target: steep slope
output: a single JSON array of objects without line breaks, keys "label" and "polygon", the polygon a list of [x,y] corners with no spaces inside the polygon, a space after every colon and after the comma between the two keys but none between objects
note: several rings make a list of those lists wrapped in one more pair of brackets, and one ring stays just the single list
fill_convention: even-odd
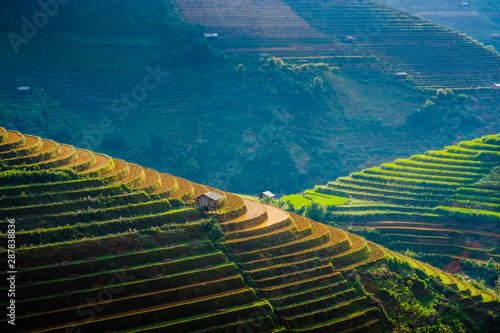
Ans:
[{"label": "steep slope", "polygon": [[385,163],[380,166],[353,173],[347,177],[341,177],[325,186],[316,186],[315,191],[350,198],[345,204],[329,207],[327,219],[346,226],[350,225],[356,228],[356,232],[385,245],[391,249],[404,251],[408,249],[418,253],[438,255],[441,260],[441,267],[457,259],[476,259],[482,261],[491,259],[499,262],[498,249],[500,245],[499,213],[500,195],[498,184],[498,167],[500,159],[500,135],[489,135],[479,139],[459,142],[442,150],[434,150],[405,159],[398,159],[391,163]]},{"label": "steep slope", "polygon": [[[4,279],[14,274],[16,281],[16,332],[52,332],[64,330],[139,332],[238,332],[244,329],[267,331],[290,329],[306,332],[383,332],[391,326],[378,301],[374,301],[361,285],[354,283],[343,275],[383,264],[392,255],[382,248],[357,236],[269,206],[120,160],[12,131],[0,129],[1,172],[0,213],[2,220],[2,266],[12,265],[0,274]],[[442,279],[443,283],[478,301],[490,302],[494,296],[480,292],[442,272],[429,268],[430,274]],[[223,195],[220,209],[205,212],[194,205],[193,199],[210,191]],[[14,238],[15,262],[7,262],[7,242]],[[9,225],[15,226],[15,237],[4,231]],[[0,321],[6,326],[8,318]]]},{"label": "steep slope", "polygon": [[[265,206],[224,192],[224,205],[214,216],[225,230],[224,241],[218,246],[226,250],[226,255],[215,248],[210,239],[217,230],[202,212],[189,202],[203,193],[217,190],[103,155],[2,129],[1,153],[3,170],[0,206],[2,219],[15,218],[17,252],[17,317],[19,331],[30,331],[36,328],[47,332],[78,327],[84,331],[109,330],[156,331],[182,332],[208,328],[212,331],[233,331],[244,325],[259,325],[259,331],[276,327],[272,317],[273,307],[263,298],[278,297],[287,297],[314,287],[331,291],[322,299],[308,301],[313,292],[278,303],[289,308],[277,319],[287,327],[303,327],[307,332],[312,329],[308,323],[345,329],[366,323],[378,328],[376,317],[381,315],[376,307],[370,306],[366,295],[349,287],[339,271],[343,266],[363,263],[382,258],[384,253],[373,245],[369,246],[355,236],[296,217],[271,206]],[[237,271],[232,255],[243,265],[252,264],[252,269]],[[250,278],[254,290],[244,283],[242,274]],[[265,252],[274,265],[262,263]],[[97,303],[84,302],[93,295],[97,298]],[[82,313],[94,314],[91,319],[84,317]],[[302,286],[290,283],[302,279]],[[371,256],[371,248],[378,249]],[[286,252],[286,260],[279,257]],[[234,321],[238,317],[250,319]]]},{"label": "steep slope", "polygon": [[500,31],[500,14],[498,1],[491,1],[483,0],[467,2],[463,1],[446,0],[438,2],[427,0],[379,0],[378,2],[406,11],[414,15],[418,15],[424,18],[467,34],[485,44],[493,45],[497,48],[499,44],[499,40],[492,38],[491,35],[496,34]]},{"label": "steep slope", "polygon": [[[295,56],[300,55],[301,47],[310,48],[309,42],[300,39],[300,35],[307,35],[311,31],[317,31],[337,44],[337,55],[351,55],[366,52],[392,64],[394,68],[402,70],[412,75],[418,85],[428,86],[469,87],[489,87],[500,79],[500,55],[493,50],[488,49],[463,35],[444,27],[375,2],[351,0],[314,1],[296,0],[272,1],[263,6],[261,1],[246,0],[227,5],[220,1],[214,2],[201,2],[177,1],[186,17],[192,21],[204,24],[214,31],[221,31],[221,39],[215,39],[214,45],[234,51],[239,50],[227,44],[226,39],[236,40],[239,45],[244,45],[250,39],[265,37],[259,43],[279,46],[276,30],[287,37],[289,42],[295,38],[297,52]],[[246,28],[249,23],[256,23],[258,32]],[[320,45],[315,55],[324,53],[325,49]],[[280,51],[269,46],[260,50]],[[242,47],[245,52],[249,48]]]},{"label": "steep slope", "polygon": [[208,38],[216,47],[235,52],[271,52],[275,54],[314,55],[323,54],[344,54],[348,49],[336,43],[332,43],[331,39],[312,27],[295,13],[286,3],[280,0],[262,1],[235,1],[227,2],[219,0],[215,1],[195,1],[181,0],[176,2],[188,20],[202,24],[208,27],[212,33],[217,33],[217,37]]}]

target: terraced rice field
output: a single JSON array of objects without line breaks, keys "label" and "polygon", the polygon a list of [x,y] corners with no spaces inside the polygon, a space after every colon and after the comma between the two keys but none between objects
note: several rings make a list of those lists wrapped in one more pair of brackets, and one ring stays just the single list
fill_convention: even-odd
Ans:
[{"label": "terraced rice field", "polygon": [[332,206],[339,205],[347,201],[348,198],[323,193],[319,193],[311,190],[307,190],[302,194],[295,194],[284,196],[280,199],[292,205],[296,209],[309,206],[312,202],[316,202],[326,206]]},{"label": "terraced rice field", "polygon": [[[51,143],[48,152],[62,146],[54,156],[44,155],[38,163],[45,165],[57,161],[58,169],[43,172],[26,170],[21,178],[15,173],[0,173],[0,207],[1,223],[6,227],[8,217],[16,217],[16,255],[19,262],[17,285],[19,324],[16,328],[21,332],[56,332],[78,328],[89,331],[156,332],[215,332],[238,331],[249,325],[263,331],[286,329],[306,332],[327,331],[351,332],[360,329],[381,330],[386,319],[379,305],[373,304],[363,292],[353,288],[342,274],[347,270],[375,263],[386,256],[384,249],[355,235],[288,212],[203,185],[89,151]],[[195,197],[210,191],[224,195],[220,210],[207,213],[195,206]],[[473,290],[464,282],[457,282],[444,274],[443,281],[483,301],[491,301],[493,296]],[[34,143],[0,127],[2,142],[7,142],[10,133],[27,148]],[[81,311],[90,311],[97,306],[101,309],[91,320],[81,316]],[[34,176],[51,178],[33,183]],[[39,151],[33,150],[26,158],[39,155]],[[216,226],[222,231],[214,241]],[[0,278],[6,278],[6,272],[0,272]],[[10,149],[25,149],[20,145]]]},{"label": "terraced rice field", "polygon": [[473,259],[485,261],[490,258],[500,261],[495,251],[500,245],[500,191],[496,186],[496,176],[500,160],[500,135],[490,135],[470,141],[464,141],[439,151],[435,150],[371,168],[338,179],[323,186],[316,186],[315,191],[340,196],[350,197],[351,200],[341,205],[330,207],[327,218],[342,225],[353,225],[355,232],[381,243],[393,250],[404,251],[409,249],[417,253],[447,255],[450,261],[458,259]]},{"label": "terraced rice field", "polygon": [[[238,327],[233,322],[235,316],[250,318],[244,324],[263,323],[263,327],[274,327],[269,304],[259,299],[253,289],[249,288],[232,262],[209,242],[203,215],[189,203],[194,197],[210,191],[207,187],[103,155],[61,144],[62,149],[51,155],[42,155],[38,164],[44,166],[57,165],[59,170],[73,169],[78,172],[70,180],[63,177],[52,182],[25,185],[19,180],[7,188],[2,181],[1,212],[2,217],[16,216],[17,227],[18,255],[24,267],[18,269],[26,271],[18,282],[20,320],[19,331],[31,331],[35,328],[48,332],[72,329],[77,326],[92,331],[106,329],[112,330],[136,327],[134,331],[168,330],[174,332],[183,332],[187,327],[201,329],[215,325],[224,328]],[[21,155],[25,158],[32,158],[43,152],[54,151],[57,144],[44,140],[44,148],[30,149],[39,139],[2,129],[2,144],[21,142],[5,150],[5,157]],[[95,305],[105,308],[94,321],[85,320],[77,311],[90,309]],[[238,196],[228,195],[225,211],[241,209],[243,202]],[[103,299],[94,304],[85,305],[87,298],[111,292],[112,299]],[[160,194],[162,199],[152,199],[147,193]],[[262,311],[260,318],[250,317],[256,311]]]},{"label": "terraced rice field", "polygon": [[193,22],[199,23],[209,27],[210,32],[217,33],[217,37],[209,39],[214,46],[233,52],[269,52],[283,54],[307,55],[316,53],[331,54],[340,54],[345,49],[336,43],[332,43],[330,39],[311,26],[294,12],[284,1],[272,0],[263,2],[251,1],[226,2],[221,0],[196,2],[185,0],[175,1],[187,19]]},{"label": "terraced rice field", "polygon": [[[412,75],[418,85],[426,86],[463,87],[490,87],[492,83],[500,80],[500,56],[478,43],[455,31],[372,1],[332,0],[319,2],[303,0],[275,0],[263,2],[252,0],[234,2],[214,1],[191,1],[183,0],[177,2],[187,19],[207,26],[211,32],[219,33],[217,37],[210,39],[214,46],[226,50],[240,52],[267,52],[275,54],[292,56],[361,54],[363,52],[373,55]],[[346,43],[345,36],[355,37],[351,43]]]}]

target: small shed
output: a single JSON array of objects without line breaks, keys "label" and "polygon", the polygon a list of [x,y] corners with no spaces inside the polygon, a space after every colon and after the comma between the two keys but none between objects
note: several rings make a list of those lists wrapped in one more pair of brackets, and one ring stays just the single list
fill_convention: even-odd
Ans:
[{"label": "small shed", "polygon": [[261,199],[268,198],[274,199],[275,198],[275,194],[273,194],[273,193],[269,191],[265,191],[259,194],[258,193],[258,197]]},{"label": "small shed", "polygon": [[461,5],[461,7],[465,8],[469,8],[470,7],[470,3],[465,1],[463,1]]},{"label": "small shed", "polygon": [[354,36],[348,35],[347,37],[346,35],[344,39],[346,43],[354,43],[356,39]]},{"label": "small shed", "polygon": [[30,95],[31,87],[29,86],[19,86],[17,89],[17,94],[20,96],[26,96]]},{"label": "small shed", "polygon": [[407,76],[408,78],[408,73],[406,72],[398,72],[394,74],[394,77],[399,80],[406,80]]},{"label": "small shed", "polygon": [[205,208],[205,209],[210,208],[219,208],[221,205],[221,200],[225,198],[223,195],[215,192],[209,192],[201,195],[195,198],[196,203],[198,207]]},{"label": "small shed", "polygon": [[204,33],[204,37],[207,38],[213,38],[218,37],[218,33]]},{"label": "small shed", "polygon": [[500,39],[500,34],[498,33],[494,33],[496,34],[491,34],[490,37],[492,39]]},{"label": "small shed", "polygon": [[500,90],[500,83],[494,83],[493,85],[493,89],[496,90]]}]

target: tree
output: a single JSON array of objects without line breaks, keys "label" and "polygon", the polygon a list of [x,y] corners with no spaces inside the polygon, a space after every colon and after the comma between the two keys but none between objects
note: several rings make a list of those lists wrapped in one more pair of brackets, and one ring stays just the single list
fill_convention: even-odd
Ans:
[{"label": "tree", "polygon": [[47,109],[48,108],[43,107],[41,111],[41,114],[44,119],[48,121],[49,119],[49,115]]},{"label": "tree", "polygon": [[245,67],[244,65],[240,63],[237,67],[237,71],[240,72],[245,72]]},{"label": "tree", "polygon": [[438,99],[442,99],[446,98],[447,93],[446,93],[445,89],[440,88],[440,89],[437,90],[436,95]]},{"label": "tree", "polygon": [[315,201],[313,201],[306,209],[304,213],[304,216],[311,219],[315,221],[324,221],[326,214],[327,211],[326,206],[319,203]]},{"label": "tree", "polygon": [[193,158],[189,158],[184,165],[184,171],[186,175],[190,175],[193,176],[198,174],[200,168],[198,162]]},{"label": "tree", "polygon": [[436,105],[435,103],[429,100],[427,100],[424,105],[424,109],[430,109],[435,107]]},{"label": "tree", "polygon": [[273,56],[274,57],[269,58],[267,62],[267,66],[271,67],[272,68],[278,69],[283,67],[284,65],[284,63],[282,59],[281,58],[277,58]]},{"label": "tree", "polygon": [[454,97],[454,93],[452,89],[451,88],[447,88],[445,89],[441,88],[437,90],[436,95],[438,99],[450,99]]},{"label": "tree", "polygon": [[323,85],[323,81],[320,77],[316,76],[313,80],[313,84],[314,88],[318,90],[318,91],[322,91],[324,86]]},{"label": "tree", "polygon": [[185,49],[183,54],[185,58],[193,64],[198,65],[203,65],[208,63],[212,61],[216,57],[216,53],[213,48],[211,44],[204,38],[200,38],[195,40]]}]

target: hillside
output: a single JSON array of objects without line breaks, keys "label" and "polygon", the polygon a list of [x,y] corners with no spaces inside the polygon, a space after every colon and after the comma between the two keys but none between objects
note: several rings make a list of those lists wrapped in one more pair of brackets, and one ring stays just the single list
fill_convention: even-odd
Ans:
[{"label": "hillside", "polygon": [[228,51],[243,52],[268,52],[282,55],[286,54],[295,55],[318,55],[322,53],[333,55],[334,54],[342,55],[347,49],[312,27],[295,13],[286,3],[280,0],[262,1],[249,1],[225,2],[221,1],[205,2],[194,2],[186,0],[176,1],[183,14],[188,20],[202,24],[217,34],[216,38],[211,39],[211,43],[217,47]]},{"label": "hillside", "polygon": [[[262,48],[267,42],[279,47],[281,39],[277,36],[286,36],[288,49],[297,50],[296,56],[305,50],[313,51],[316,56],[325,54],[340,55],[366,53],[376,56],[396,68],[411,74],[417,84],[422,86],[467,87],[489,87],[500,79],[500,55],[457,32],[403,12],[369,1],[308,1],[298,0],[272,1],[263,6],[260,1],[247,0],[231,5],[220,1],[212,2],[200,2],[178,1],[186,17],[191,20],[204,24],[215,32],[220,31],[221,35],[213,45],[238,52],[233,43],[244,50],[248,50],[247,44],[262,44],[255,48],[261,51],[269,50],[269,46]],[[322,37],[330,40],[333,45],[326,47],[320,38],[316,47],[312,47],[307,37],[312,39]],[[247,29],[245,22],[255,24],[255,29]],[[351,40],[346,42],[346,36],[351,36]]]},{"label": "hillside", "polygon": [[492,45],[498,48],[500,40],[491,38],[491,34],[496,34],[500,32],[500,3],[497,1],[480,0],[467,2],[463,1],[447,0],[438,2],[426,0],[401,0],[397,1],[389,0],[380,0],[379,2],[389,6],[395,7],[415,15],[419,15],[426,19],[443,25],[471,36],[486,45]]},{"label": "hillside", "polygon": [[[500,272],[498,250],[500,246],[500,217],[499,213],[500,193],[499,183],[500,135],[489,135],[470,141],[463,141],[442,150],[434,150],[370,168],[337,179],[323,186],[316,186],[314,191],[308,191],[303,195],[309,200],[315,200],[329,207],[324,219],[381,244],[392,250],[416,252],[417,257],[455,273],[461,272],[484,281],[494,289]],[[481,263],[484,270],[490,269],[489,273],[470,267]],[[300,203],[295,196],[284,197],[291,203]],[[328,197],[338,198],[328,206]],[[483,265],[488,261],[490,267]],[[470,259],[477,260],[475,265]]]},{"label": "hillside", "polygon": [[[402,331],[428,325],[442,329],[493,332],[497,324],[498,303],[493,295],[430,266],[392,252],[352,234],[270,206],[105,155],[2,128],[0,132],[0,204],[2,251],[0,260],[5,268],[7,263],[7,239],[15,254],[2,276],[15,276],[15,294],[16,332],[52,332],[64,330],[135,332],[238,332],[242,330],[270,332],[383,332],[395,328]],[[195,198],[208,192],[220,193],[222,207],[204,212],[193,203]],[[443,311],[457,315],[440,316]],[[5,328],[9,317],[1,320]]]}]

